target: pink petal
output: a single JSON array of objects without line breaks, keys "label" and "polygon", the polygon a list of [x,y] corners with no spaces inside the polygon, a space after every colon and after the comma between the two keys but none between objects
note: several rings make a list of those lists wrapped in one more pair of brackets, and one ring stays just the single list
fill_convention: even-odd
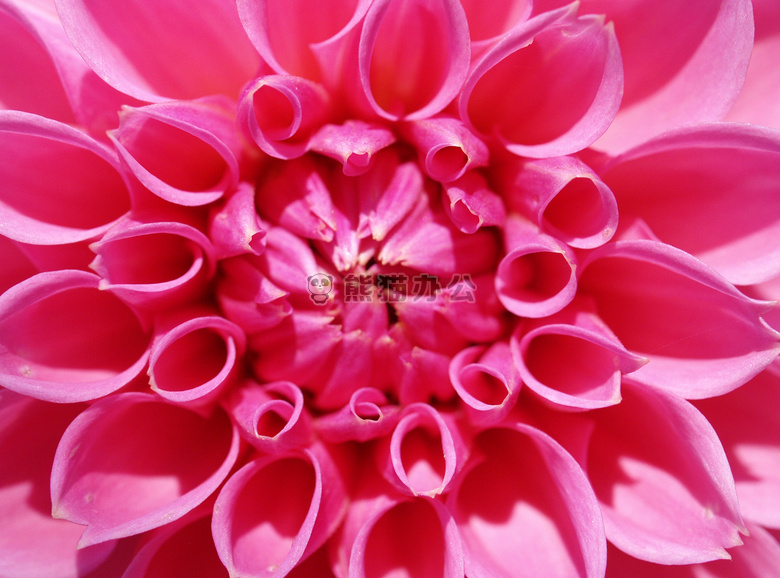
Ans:
[{"label": "pink petal", "polygon": [[[215,315],[194,317],[183,322],[168,330],[161,330],[151,347],[148,372],[151,388],[163,398],[173,402],[201,405],[214,400],[230,385],[241,365],[241,360],[246,348],[246,337],[240,328],[224,318]],[[159,322],[158,328],[164,327],[164,322]]]},{"label": "pink petal", "polygon": [[701,262],[682,251],[655,241],[638,240],[613,243],[594,251],[580,267],[580,290],[594,299],[597,312],[627,349],[650,359],[649,363],[632,374],[632,380],[657,386],[691,399],[720,395],[743,384],[772,362],[780,351],[780,336],[763,323],[759,316],[770,304],[748,298]]},{"label": "pink petal", "polygon": [[780,420],[775,410],[780,396],[780,376],[765,370],[743,386],[726,395],[696,402],[696,406],[713,425],[724,447],[734,475],[741,511],[745,517],[757,523],[776,529],[780,528],[780,453],[777,443],[780,435]]},{"label": "pink petal", "polygon": [[234,193],[222,204],[213,208],[210,214],[209,228],[208,235],[214,245],[218,259],[223,259],[249,253],[260,255],[265,249],[265,231],[256,212],[254,202],[254,189],[243,181]]},{"label": "pink petal", "polygon": [[14,285],[32,276],[38,272],[38,269],[30,260],[14,241],[0,235],[0,262],[4,263],[0,271],[0,295]]},{"label": "pink petal", "polygon": [[69,426],[59,445],[52,470],[51,485],[54,516],[87,525],[79,544],[85,546],[116,538],[133,535],[167,524],[181,517],[201,503],[221,484],[236,461],[240,437],[224,412],[217,410],[207,417],[163,401],[155,395],[140,393],[124,393],[103,399],[86,410]]},{"label": "pink petal", "polygon": [[744,530],[738,507],[734,483],[726,456],[713,428],[691,404],[672,394],[623,379],[621,404],[591,414],[596,425],[590,441],[587,469],[591,483],[601,504],[608,539],[619,548],[634,557],[662,564],[687,564],[729,557],[724,549],[741,544],[738,532]]},{"label": "pink petal", "polygon": [[594,315],[582,312],[570,316],[548,319],[542,324],[529,324],[518,326],[511,342],[515,363],[524,384],[558,409],[591,409],[613,405],[620,401],[620,386],[621,374],[636,371],[648,360],[626,350],[603,322]]},{"label": "pink petal", "polygon": [[594,248],[602,245],[611,239],[618,226],[618,206],[613,193],[592,169],[574,157],[560,157],[537,160],[516,161],[502,171],[502,187],[509,209],[523,214],[547,233],[577,248]]},{"label": "pink petal", "polygon": [[237,183],[239,168],[237,159],[241,146],[234,126],[233,105],[227,99],[205,99],[200,101],[159,103],[138,108],[125,107],[119,112],[120,128],[108,133],[125,165],[145,187],[166,201],[185,206],[197,206],[210,203],[221,197]]},{"label": "pink petal", "polygon": [[240,23],[235,4],[224,0],[203,0],[195,12],[189,6],[170,0],[158,2],[153,11],[141,0],[123,3],[121,11],[114,5],[103,4],[94,0],[56,0],[58,12],[70,40],[89,66],[110,85],[124,93],[148,102],[157,102],[169,99],[192,99],[212,94],[224,94],[235,98],[246,79],[252,77],[259,65],[259,60]]},{"label": "pink petal", "polygon": [[780,179],[780,136],[771,130],[743,125],[712,124],[701,125],[667,134],[626,153],[609,163],[603,173],[604,180],[614,191],[620,205],[621,217],[625,222],[640,216],[660,240],[680,248],[699,258],[736,284],[751,284],[767,280],[780,274],[780,243],[770,240],[780,238],[780,197],[773,183]]},{"label": "pink petal", "polygon": [[394,390],[402,406],[420,402],[429,402],[432,398],[441,401],[448,401],[456,396],[449,379],[448,372],[450,356],[445,354],[425,349],[421,347],[414,347],[409,351],[405,351],[400,358],[400,375],[395,379]]},{"label": "pink petal", "polygon": [[706,0],[667,2],[662,6],[651,0],[641,0],[627,5],[609,0],[585,0],[583,10],[597,14],[606,13],[608,19],[613,21],[621,52],[625,77],[625,89],[620,111],[604,137],[597,142],[596,147],[611,151],[623,150],[663,132],[680,126],[722,118],[734,102],[742,86],[750,57],[753,40],[753,27],[750,0]]},{"label": "pink petal", "polygon": [[48,488],[51,465],[59,439],[72,419],[82,410],[81,406],[46,404],[9,391],[1,390],[0,396],[0,460],[5,465],[0,472],[0,573],[4,576],[46,578],[73,578],[84,575],[99,565],[108,557],[116,543],[111,542],[76,550],[83,527],[64,520],[56,520],[51,517],[51,505]]},{"label": "pink petal", "polygon": [[10,289],[0,297],[0,384],[4,387],[35,398],[58,402],[74,402],[99,398],[125,386],[141,372],[147,361],[149,336],[134,313],[114,295],[98,289],[99,277],[80,271],[58,271],[37,274]]},{"label": "pink petal", "polygon": [[[5,183],[0,193],[0,233],[12,239],[26,243],[50,245],[75,242],[99,236],[130,208],[130,200],[126,184],[119,172],[119,165],[115,154],[103,145],[68,125],[26,113],[11,111],[0,111],[0,179]],[[46,166],[46,171],[41,171],[40,166]]]},{"label": "pink petal", "polygon": [[480,140],[457,119],[446,117],[439,117],[409,122],[402,128],[409,142],[415,146],[422,161],[422,165],[427,175],[433,179],[443,183],[449,183],[461,177],[469,170],[487,165],[489,161],[489,151],[486,144]]},{"label": "pink petal", "polygon": [[516,316],[536,318],[546,317],[564,308],[575,296],[577,289],[576,270],[576,257],[570,248],[558,240],[539,231],[537,227],[518,215],[509,215],[505,229],[505,243],[508,251],[499,264],[495,279],[495,287],[498,298],[504,307]]},{"label": "pink petal", "polygon": [[460,231],[469,234],[473,233],[483,226],[503,226],[506,219],[506,211],[502,199],[490,189],[484,178],[478,172],[470,172],[443,188],[447,199],[443,196],[442,203],[447,214],[451,220]]},{"label": "pink petal", "polygon": [[780,566],[780,545],[772,535],[760,526],[749,523],[745,523],[750,536],[744,537],[744,545],[729,550],[732,560],[719,560],[700,565],[694,569],[696,578],[728,578],[736,575],[742,578],[761,578],[773,575]]},{"label": "pink petal", "polygon": [[180,222],[167,222],[163,221],[139,222],[128,219],[119,223],[98,241],[90,246],[96,256],[90,267],[101,276],[100,288],[110,291],[129,303],[145,309],[157,309],[168,307],[173,303],[182,304],[199,297],[207,281],[213,276],[215,268],[214,250],[208,238],[195,228]]},{"label": "pink petal", "polygon": [[247,381],[227,401],[227,408],[236,423],[243,438],[259,450],[271,454],[280,454],[290,449],[307,445],[311,438],[310,417],[304,407],[304,398],[302,392],[295,384],[285,381],[279,381],[260,386]]},{"label": "pink petal", "polygon": [[350,440],[365,442],[371,439],[383,437],[391,433],[400,416],[399,407],[394,405],[390,405],[384,393],[375,388],[367,387],[356,390],[352,395],[348,404],[337,412],[332,412],[317,419],[315,426],[318,433],[324,440],[330,443],[339,443]]},{"label": "pink petal", "polygon": [[542,14],[512,29],[479,60],[471,70],[460,97],[459,104],[460,117],[480,134],[498,138],[512,153],[535,158],[565,155],[584,149],[605,132],[617,111],[622,92],[623,78],[620,54],[612,25],[603,26],[603,18],[590,16],[576,17],[576,4],[566,8]]},{"label": "pink petal", "polygon": [[603,576],[606,559],[606,543],[597,502],[585,475],[571,456],[548,435],[530,426],[519,423],[513,426],[485,430],[474,440],[479,453],[472,456],[446,503],[454,518],[463,540],[466,572],[472,578],[559,576]]},{"label": "pink petal", "polygon": [[467,16],[470,35],[473,49],[475,44],[480,47],[488,45],[513,27],[526,20],[531,13],[532,7],[532,0],[500,0],[486,3],[475,0],[461,0]]},{"label": "pink petal", "polygon": [[330,97],[321,85],[299,77],[282,75],[269,75],[260,77],[251,82],[244,88],[240,99],[237,119],[244,131],[266,154],[279,159],[288,159],[300,157],[308,150],[310,137],[327,121],[330,114]]},{"label": "pink petal", "polygon": [[504,419],[516,402],[520,389],[521,383],[513,364],[509,346],[504,342],[499,341],[490,346],[475,346],[464,349],[453,358],[449,367],[450,378],[455,390],[465,406],[465,410],[470,422],[478,426],[492,425]]},{"label": "pink petal", "polygon": [[378,152],[394,143],[396,139],[392,131],[379,125],[373,125],[357,120],[349,120],[340,125],[326,124],[312,136],[309,142],[310,150],[337,160],[343,165],[343,174],[347,176],[357,176],[365,173],[371,168],[374,155]]},{"label": "pink petal", "polygon": [[456,274],[443,289],[440,297],[434,304],[435,312],[447,320],[460,336],[472,342],[492,342],[504,335],[507,325],[503,310],[495,291],[495,280],[492,274],[473,276]]},{"label": "pink petal", "polygon": [[346,493],[332,456],[320,445],[298,452],[292,452],[279,456],[261,457],[249,463],[231,477],[222,489],[215,505],[212,527],[214,539],[220,558],[232,575],[255,577],[285,576],[293,567],[320,547],[330,536],[339,524],[346,505]]}]

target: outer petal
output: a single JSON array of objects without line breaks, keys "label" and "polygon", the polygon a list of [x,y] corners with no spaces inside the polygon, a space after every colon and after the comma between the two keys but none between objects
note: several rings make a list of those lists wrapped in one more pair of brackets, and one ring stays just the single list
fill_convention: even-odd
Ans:
[{"label": "outer petal", "polygon": [[767,280],[780,274],[780,199],[776,185],[780,175],[780,133],[746,125],[710,124],[675,131],[629,151],[608,164],[602,172],[603,179],[614,191],[619,203],[622,218],[625,224],[640,216],[660,240],[680,248],[703,260],[735,284],[751,284]]},{"label": "outer petal", "polygon": [[592,16],[576,17],[577,5],[540,15],[511,30],[477,62],[470,72],[459,100],[460,117],[480,134],[497,138],[514,154],[536,158],[565,155],[584,149],[606,131],[618,108],[622,94],[623,77],[619,50],[612,25],[603,26],[603,19]]},{"label": "outer petal", "polygon": [[120,537],[135,535],[178,519],[204,501],[225,479],[237,458],[239,446],[239,435],[224,412],[217,410],[207,417],[160,400],[157,396],[141,393],[126,393],[105,398],[86,410],[69,426],[59,445],[52,470],[51,485],[54,516],[87,525],[79,544],[85,546]]},{"label": "outer petal", "polygon": [[95,399],[117,390],[126,385],[141,372],[147,361],[149,336],[134,313],[114,295],[98,290],[99,277],[80,271],[58,271],[37,274],[0,295],[0,385],[32,397],[57,402],[71,402]]},{"label": "outer petal", "polygon": [[500,0],[488,3],[477,0],[461,0],[467,16],[473,51],[476,45],[481,49],[489,45],[506,32],[528,18],[531,13],[533,0]]},{"label": "outer petal", "polygon": [[0,111],[0,180],[3,184],[0,194],[0,233],[12,239],[26,243],[50,245],[76,242],[97,237],[107,229],[130,208],[130,199],[126,184],[119,172],[119,166],[116,156],[110,149],[70,126],[31,114],[13,111]]},{"label": "outer petal", "polygon": [[3,265],[0,269],[0,295],[14,285],[34,275],[38,270],[17,244],[6,237],[0,235],[0,261]]},{"label": "outer petal", "polygon": [[466,571],[470,578],[603,576],[606,559],[606,542],[596,499],[584,474],[572,457],[548,435],[523,423],[512,426],[485,430],[474,440],[478,451],[472,457],[447,500],[447,505],[457,523],[463,539]]},{"label": "outer petal", "polygon": [[188,3],[177,0],[166,0],[156,3],[152,10],[144,0],[126,1],[119,12],[117,5],[96,0],[56,0],[57,8],[68,36],[80,54],[95,72],[109,84],[124,93],[145,101],[154,102],[170,99],[192,99],[212,94],[224,94],[235,98],[246,79],[252,77],[258,68],[259,60],[241,25],[234,2],[223,0],[206,0],[200,2],[195,12]]},{"label": "outer petal", "polygon": [[116,543],[110,542],[77,550],[77,546],[83,527],[64,520],[52,520],[48,488],[51,465],[58,441],[68,425],[83,407],[46,404],[3,389],[0,394],[0,458],[3,465],[0,475],[0,575],[18,578],[73,578],[84,575],[100,564],[111,552]]},{"label": "outer petal", "polygon": [[215,506],[211,528],[220,558],[233,575],[252,577],[281,577],[287,575],[293,567],[320,547],[330,536],[340,522],[346,506],[345,489],[332,457],[319,445],[311,449],[274,456],[262,457],[249,463],[230,478],[220,493]]},{"label": "outer petal", "polygon": [[772,362],[780,351],[780,334],[770,329],[758,316],[772,304],[747,298],[733,286],[699,261],[678,249],[653,241],[618,241],[601,248],[590,255],[580,269],[580,291],[595,298],[597,312],[627,349],[650,359],[649,363],[635,372],[631,378],[639,382],[660,387],[691,399],[720,395],[743,384]]},{"label": "outer petal", "polygon": [[711,425],[692,405],[676,396],[657,389],[635,384],[624,378],[622,403],[591,414],[595,424],[588,451],[587,472],[602,508],[607,536],[612,543],[633,557],[664,564],[687,564],[729,557],[725,549],[741,544],[738,531],[744,530],[739,511],[734,483],[726,456]]}]

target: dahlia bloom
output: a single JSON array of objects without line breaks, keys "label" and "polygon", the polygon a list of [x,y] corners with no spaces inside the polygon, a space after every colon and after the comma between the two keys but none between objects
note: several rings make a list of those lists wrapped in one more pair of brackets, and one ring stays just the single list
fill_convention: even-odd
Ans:
[{"label": "dahlia bloom", "polygon": [[173,0],[0,0],[0,577],[427,577],[771,576],[780,568],[780,6],[773,0],[498,0],[200,0],[196,7]]}]

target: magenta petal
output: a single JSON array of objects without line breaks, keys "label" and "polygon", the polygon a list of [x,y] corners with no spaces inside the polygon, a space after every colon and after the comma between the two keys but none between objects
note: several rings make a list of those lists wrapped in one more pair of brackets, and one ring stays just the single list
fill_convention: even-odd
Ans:
[{"label": "magenta petal", "polygon": [[246,348],[246,337],[238,326],[219,316],[204,316],[190,319],[159,335],[151,346],[148,372],[152,389],[165,399],[179,403],[204,404],[213,400],[230,384],[240,366],[240,361]]},{"label": "magenta petal", "polygon": [[765,281],[780,274],[780,243],[767,240],[780,238],[780,199],[775,184],[780,178],[780,135],[775,131],[747,125],[710,124],[679,130],[639,146],[608,163],[602,175],[617,197],[623,223],[641,217],[660,240],[680,248],[704,261],[735,284],[751,284]]},{"label": "magenta petal", "polygon": [[746,527],[749,534],[743,538],[745,544],[728,550],[732,560],[719,560],[700,565],[696,569],[696,578],[727,578],[731,577],[750,578],[762,578],[770,576],[780,568],[780,545],[772,534],[760,526],[747,522]]},{"label": "magenta petal", "polygon": [[99,277],[80,271],[59,271],[38,274],[11,288],[0,297],[0,385],[31,397],[58,402],[72,402],[96,399],[119,389],[127,384],[141,372],[148,357],[149,336],[134,313],[114,295],[98,289]]},{"label": "magenta petal", "polygon": [[618,206],[613,193],[592,169],[574,157],[560,157],[516,162],[507,168],[502,176],[503,191],[506,196],[509,209],[523,214],[547,233],[577,248],[594,248],[602,245],[611,239],[618,226]]},{"label": "magenta petal", "polygon": [[4,265],[0,269],[0,294],[4,293],[9,288],[32,276],[38,272],[38,268],[31,261],[15,242],[0,234],[0,261]]},{"label": "magenta petal", "polygon": [[197,206],[210,203],[221,197],[237,183],[239,168],[237,158],[240,153],[240,143],[234,124],[232,103],[226,99],[204,99],[199,101],[159,103],[138,108],[124,107],[120,112],[120,126],[109,135],[124,163],[145,187],[167,201],[184,206]]},{"label": "magenta petal", "polygon": [[576,265],[576,257],[570,248],[558,240],[539,231],[537,227],[521,217],[512,214],[507,220],[505,231],[506,246],[508,251],[499,264],[495,279],[495,288],[499,299],[504,307],[517,316],[535,318],[546,317],[562,309],[571,302],[577,292]]},{"label": "magenta petal", "polygon": [[[5,236],[24,243],[50,245],[76,242],[97,237],[107,229],[130,208],[130,199],[126,184],[119,172],[119,165],[115,154],[105,146],[70,126],[31,114],[13,111],[0,111],[0,179],[4,184],[0,192],[0,229]],[[46,171],[39,170],[41,166],[46,166]]]},{"label": "magenta petal", "polygon": [[769,328],[759,317],[772,304],[750,299],[700,261],[678,249],[655,241],[636,240],[613,243],[594,251],[581,266],[579,283],[583,293],[593,297],[598,313],[627,349],[650,359],[649,363],[632,374],[632,380],[666,389],[690,399],[720,395],[743,384],[772,362],[780,351],[780,335]]},{"label": "magenta petal", "polygon": [[566,155],[584,149],[605,132],[617,111],[622,93],[623,75],[620,55],[613,27],[603,25],[603,18],[591,16],[576,17],[577,4],[542,14],[512,29],[475,64],[460,96],[459,106],[461,118],[481,135],[498,137],[512,153],[535,158]]},{"label": "magenta petal", "polygon": [[343,174],[347,176],[355,176],[366,173],[371,166],[374,155],[378,152],[394,143],[396,138],[392,131],[379,125],[373,125],[357,120],[350,120],[340,125],[326,124],[312,136],[309,142],[309,148],[313,151],[337,160],[343,165]]},{"label": "magenta petal", "polygon": [[107,83],[124,93],[148,102],[157,102],[169,99],[192,99],[212,94],[224,94],[236,98],[240,88],[258,69],[259,60],[240,23],[235,4],[224,0],[206,0],[200,3],[197,11],[172,0],[159,1],[151,11],[143,0],[123,3],[122,8],[92,0],[56,0],[58,12],[70,40],[87,63]]},{"label": "magenta petal", "polygon": [[204,501],[224,480],[237,458],[239,446],[239,435],[224,412],[217,410],[207,417],[161,400],[157,396],[143,393],[126,393],[105,398],[86,410],[69,426],[58,447],[52,471],[51,486],[54,516],[87,525],[80,542],[81,547],[111,539],[138,534],[178,519]]},{"label": "magenta petal", "polygon": [[443,198],[443,203],[446,213],[458,229],[463,232],[469,234],[473,233],[483,226],[503,226],[506,219],[506,211],[502,198],[488,188],[488,184],[478,172],[470,172],[443,188],[447,199]]},{"label": "magenta petal", "polygon": [[495,40],[509,30],[525,20],[531,15],[533,0],[500,0],[487,3],[476,0],[461,0],[467,16],[473,51],[476,45],[481,48]]},{"label": "magenta petal", "polygon": [[255,209],[254,198],[254,189],[243,181],[225,203],[213,209],[210,215],[209,228],[209,237],[215,247],[217,258],[222,259],[250,253],[260,255],[265,249],[265,239],[266,232],[263,228]]},{"label": "magenta petal", "polygon": [[339,443],[350,440],[362,442],[385,436],[392,431],[400,416],[399,407],[394,405],[390,405],[384,393],[375,388],[367,387],[356,390],[352,395],[348,404],[338,411],[323,416],[317,419],[315,426],[320,437],[330,443]]},{"label": "magenta petal", "polygon": [[51,517],[51,503],[48,490],[51,465],[59,439],[72,419],[81,411],[82,407],[46,404],[8,391],[0,391],[0,458],[4,466],[0,472],[0,576],[47,578],[74,578],[85,575],[101,563],[111,552],[116,543],[110,542],[78,550],[77,545],[84,527],[64,520],[56,520]]},{"label": "magenta petal", "polygon": [[474,440],[479,453],[472,456],[446,503],[456,521],[463,540],[466,572],[470,578],[514,578],[548,576],[603,576],[606,563],[606,541],[597,502],[585,475],[572,457],[548,435],[530,426],[519,423],[513,426],[485,430]]},{"label": "magenta petal", "polygon": [[237,115],[237,119],[245,133],[268,155],[280,159],[288,159],[300,157],[308,150],[310,136],[324,124],[330,113],[330,97],[321,85],[296,76],[270,75],[260,77],[248,84],[242,92]]},{"label": "magenta petal", "polygon": [[655,388],[635,384],[625,379],[622,386],[623,399],[620,404],[591,414],[596,425],[590,441],[587,471],[603,512],[607,537],[619,548],[634,557],[663,564],[687,564],[729,557],[724,549],[741,544],[738,532],[744,530],[731,471],[722,447],[713,428],[691,404],[674,395]]},{"label": "magenta petal", "polygon": [[238,575],[250,577],[283,577],[300,562],[320,547],[330,536],[340,522],[346,506],[346,492],[333,458],[324,447],[316,445],[301,451],[294,451],[278,456],[266,456],[254,460],[232,475],[221,491],[215,505],[212,523],[212,531],[220,558],[233,576]]}]

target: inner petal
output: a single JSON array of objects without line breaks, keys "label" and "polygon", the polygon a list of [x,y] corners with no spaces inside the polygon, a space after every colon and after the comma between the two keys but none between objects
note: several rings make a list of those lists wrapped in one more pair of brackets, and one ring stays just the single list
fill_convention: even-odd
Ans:
[{"label": "inner petal", "polygon": [[402,465],[408,479],[410,487],[418,493],[433,491],[440,488],[444,479],[446,464],[442,449],[441,436],[425,427],[418,427],[406,433],[401,445],[401,453]]}]

